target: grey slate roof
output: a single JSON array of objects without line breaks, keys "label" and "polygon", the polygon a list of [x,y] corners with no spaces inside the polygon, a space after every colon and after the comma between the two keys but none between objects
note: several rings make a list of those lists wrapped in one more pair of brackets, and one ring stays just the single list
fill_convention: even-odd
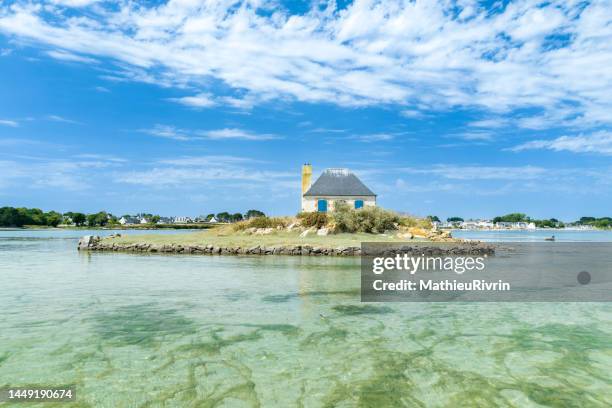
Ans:
[{"label": "grey slate roof", "polygon": [[361,182],[358,177],[347,169],[326,169],[312,185],[303,196],[377,196],[370,189]]}]

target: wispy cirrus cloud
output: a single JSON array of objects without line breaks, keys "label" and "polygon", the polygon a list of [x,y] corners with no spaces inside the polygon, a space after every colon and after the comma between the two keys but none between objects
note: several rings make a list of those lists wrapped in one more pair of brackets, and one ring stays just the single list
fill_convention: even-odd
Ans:
[{"label": "wispy cirrus cloud", "polygon": [[519,152],[527,150],[539,150],[566,151],[576,153],[593,153],[605,155],[612,155],[612,132],[606,131],[600,131],[590,134],[582,134],[575,136],[563,136],[549,140],[535,140],[521,144],[508,150]]},{"label": "wispy cirrus cloud", "polygon": [[527,180],[540,178],[544,176],[550,175],[549,169],[541,167],[528,165],[524,166],[467,166],[439,164],[424,168],[401,168],[396,170],[401,173],[420,174],[434,176],[452,180]]},{"label": "wispy cirrus cloud", "polygon": [[187,141],[193,139],[187,133],[187,131],[169,125],[155,124],[152,128],[146,129],[140,129],[140,132],[148,134],[157,137],[175,140],[180,141]]},{"label": "wispy cirrus cloud", "polygon": [[80,122],[67,118],[57,115],[46,115],[45,119],[56,122],[71,124],[81,124]]},{"label": "wispy cirrus cloud", "polygon": [[194,108],[207,108],[215,106],[216,104],[212,96],[212,95],[205,93],[201,93],[196,95],[176,98],[170,98],[171,101],[187,106]]},{"label": "wispy cirrus cloud", "polygon": [[481,128],[499,128],[507,126],[509,124],[509,120],[505,118],[491,118],[487,119],[483,119],[475,121],[468,123],[468,126],[472,127]]},{"label": "wispy cirrus cloud", "polygon": [[13,160],[0,160],[0,189],[41,189],[62,190],[72,192],[88,190],[95,184],[92,180],[105,175],[101,172],[117,168],[123,165],[123,161],[99,155],[88,155],[83,154],[72,157],[60,158],[53,158],[33,156],[23,157],[18,157]]},{"label": "wispy cirrus cloud", "polygon": [[[261,169],[260,161],[246,157],[226,155],[207,155],[203,156],[190,156],[158,160],[145,170],[124,172],[116,175],[115,182],[147,186],[168,186],[190,188],[204,185],[210,187],[210,183],[254,183],[271,184],[297,178],[297,172],[290,172],[265,169]],[[275,180],[275,183],[270,183],[270,180]],[[295,183],[297,189],[297,181]]]},{"label": "wispy cirrus cloud", "polygon": [[388,133],[375,133],[373,134],[357,135],[349,137],[352,139],[367,143],[378,142],[382,142],[394,140],[396,135]]},{"label": "wispy cirrus cloud", "polygon": [[[90,58],[108,59],[117,63],[114,78],[198,89],[194,95],[173,99],[178,103],[197,108],[211,107],[225,97],[231,106],[248,105],[273,99],[332,103],[343,106],[399,105],[407,117],[418,118],[425,112],[463,107],[475,107],[497,115],[519,108],[538,108],[544,113],[538,118],[522,122],[527,127],[551,127],[565,122],[587,127],[596,124],[612,125],[612,70],[612,32],[609,25],[612,10],[603,0],[585,3],[556,0],[545,3],[529,0],[486,7],[473,1],[453,2],[356,1],[341,9],[332,1],[323,6],[316,2],[306,13],[294,14],[273,1],[227,3],[174,1],[146,4],[127,2],[111,5],[102,1],[94,7],[86,7],[91,0],[58,0],[43,7],[35,7],[27,0],[18,0],[0,7],[0,32],[55,50],[51,56],[88,63]],[[245,92],[253,98],[247,102],[234,96]],[[226,89],[227,93],[219,96],[218,89]]]},{"label": "wispy cirrus cloud", "polygon": [[193,130],[181,129],[173,126],[157,124],[152,128],[139,130],[153,136],[182,141],[205,140],[235,140],[258,141],[264,141],[276,139],[280,139],[280,136],[264,133],[256,133],[236,128],[226,128],[210,130]]},{"label": "wispy cirrus cloud", "polygon": [[209,139],[216,140],[226,140],[235,139],[239,140],[262,141],[271,140],[280,138],[279,136],[271,134],[267,134],[255,133],[248,131],[240,129],[234,128],[223,128],[223,129],[204,131],[197,132],[202,136]]},{"label": "wispy cirrus cloud", "polygon": [[52,50],[45,53],[55,59],[63,61],[84,63],[91,64],[95,64],[99,62],[95,59],[60,50]]},{"label": "wispy cirrus cloud", "polygon": [[19,125],[18,121],[5,119],[0,119],[0,125],[3,126],[14,127],[18,127]]}]

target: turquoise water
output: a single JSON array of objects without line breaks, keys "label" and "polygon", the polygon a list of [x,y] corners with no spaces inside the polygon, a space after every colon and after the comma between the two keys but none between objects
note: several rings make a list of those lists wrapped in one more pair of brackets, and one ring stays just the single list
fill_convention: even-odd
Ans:
[{"label": "turquoise water", "polygon": [[77,407],[419,407],[497,406],[532,407],[599,407],[612,406],[612,306],[604,303],[489,303],[483,304],[419,303],[360,304],[359,299],[359,260],[354,258],[175,256],[110,253],[78,253],[75,248],[82,231],[0,231],[0,386],[75,384],[77,392]]}]

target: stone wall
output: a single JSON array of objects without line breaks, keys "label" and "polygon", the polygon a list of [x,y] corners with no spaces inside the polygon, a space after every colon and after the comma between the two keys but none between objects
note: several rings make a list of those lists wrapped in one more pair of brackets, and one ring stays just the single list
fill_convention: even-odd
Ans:
[{"label": "stone wall", "polygon": [[[234,247],[217,246],[210,244],[192,245],[170,244],[159,245],[147,243],[136,243],[128,244],[118,243],[95,236],[86,236],[80,239],[78,246],[78,250],[101,251],[114,251],[148,253],[200,254],[219,255],[266,255],[333,256],[361,256],[361,248],[356,246],[330,248],[305,245],[272,246]],[[449,253],[456,254],[463,253],[468,254],[493,254],[494,250],[492,246],[485,244],[474,242],[443,249]],[[424,245],[413,245],[415,252],[423,252],[440,251],[440,247]]]}]

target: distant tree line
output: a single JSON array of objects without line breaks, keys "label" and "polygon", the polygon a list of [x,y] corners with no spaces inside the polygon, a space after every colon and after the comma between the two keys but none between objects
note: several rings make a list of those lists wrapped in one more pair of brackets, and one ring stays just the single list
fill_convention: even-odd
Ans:
[{"label": "distant tree line", "polygon": [[598,228],[612,228],[612,217],[603,217],[599,218],[591,217],[582,217],[574,224],[581,225],[589,225]]},{"label": "distant tree line", "polygon": [[245,213],[234,213],[232,214],[226,211],[215,214],[209,214],[205,217],[205,221],[210,221],[214,217],[217,221],[231,223],[246,220],[253,218],[260,217],[265,217],[265,213],[261,211],[257,210],[249,210]]},{"label": "distant tree line", "polygon": [[73,224],[77,226],[102,226],[117,223],[117,218],[103,211],[96,213],[87,215],[79,212],[67,212],[63,214],[55,211],[45,212],[37,208],[25,208],[3,207],[0,210],[0,227],[46,226],[55,227],[61,224]]},{"label": "distant tree line", "polygon": [[62,222],[63,218],[62,214],[54,211],[44,212],[42,210],[34,208],[31,209],[25,208],[2,207],[0,210],[0,227],[21,227],[25,225],[48,226],[57,226]]},{"label": "distant tree line", "polygon": [[[530,217],[523,213],[512,213],[500,216],[496,216],[492,220],[493,223],[505,222],[512,223],[524,222],[529,223],[533,222],[537,228],[561,228],[565,227],[565,223],[555,218],[545,219],[535,219]],[[590,217],[582,217],[581,220],[571,224],[578,225],[592,225],[599,228],[607,228],[612,226],[611,219],[608,217],[597,219]],[[464,218],[456,216],[445,219],[451,223],[459,223],[464,222]],[[432,216],[427,217],[432,221],[436,221],[439,217]]]},{"label": "distant tree line", "polygon": [[[114,215],[105,211],[101,211],[96,213],[87,214],[79,212],[66,212],[62,214],[58,212],[54,211],[45,212],[40,209],[34,208],[16,208],[15,207],[0,207],[0,227],[46,226],[55,227],[61,224],[74,225],[80,227],[86,226],[91,227],[98,227],[118,225],[120,217]],[[214,217],[221,222],[236,222],[257,217],[264,217],[265,215],[262,211],[256,210],[250,210],[243,214],[239,213],[231,214],[227,212],[221,212],[217,214],[210,214],[205,217],[204,221],[209,221]],[[122,216],[126,218],[133,217],[146,219],[149,223],[156,224],[161,218],[160,216],[148,213],[141,213],[134,216],[126,215]]]},{"label": "distant tree line", "polygon": [[494,223],[501,222],[513,222],[511,223],[522,222],[529,223],[533,222],[536,227],[541,228],[562,228],[566,225],[562,222],[555,218],[545,219],[534,219],[530,217],[523,213],[512,213],[501,216],[495,217],[493,220]]}]

